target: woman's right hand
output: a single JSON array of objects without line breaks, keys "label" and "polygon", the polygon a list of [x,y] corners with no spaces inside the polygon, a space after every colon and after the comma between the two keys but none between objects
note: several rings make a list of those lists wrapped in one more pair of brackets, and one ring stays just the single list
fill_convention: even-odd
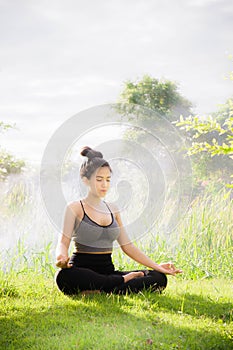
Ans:
[{"label": "woman's right hand", "polygon": [[57,257],[56,266],[63,269],[66,268],[71,268],[73,265],[69,263],[70,257],[66,257],[62,255],[60,255]]}]

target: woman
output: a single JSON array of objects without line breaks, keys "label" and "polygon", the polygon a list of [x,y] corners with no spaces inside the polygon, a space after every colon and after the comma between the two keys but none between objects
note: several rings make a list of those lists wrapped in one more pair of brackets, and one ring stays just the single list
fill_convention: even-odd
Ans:
[{"label": "woman", "polygon": [[[170,263],[157,264],[148,257],[131,242],[127,235],[121,220],[120,214],[115,205],[108,204],[103,200],[110,186],[110,182],[112,170],[108,162],[103,159],[102,153],[94,150],[89,147],[84,147],[81,152],[81,155],[87,157],[80,169],[80,176],[88,188],[88,195],[83,199],[72,203],[67,206],[64,219],[64,225],[63,232],[59,240],[56,252],[57,257],[56,266],[61,268],[56,275],[56,282],[60,290],[67,295],[71,295],[80,292],[111,292],[121,294],[128,292],[138,292],[144,288],[152,290],[161,291],[167,286],[167,279],[166,274],[173,275],[183,272]],[[149,268],[149,270],[131,271],[116,271],[111,258],[113,244],[113,240],[117,240],[123,252],[137,262]],[[71,240],[72,238],[74,242],[76,250],[69,259],[68,252]]]}]

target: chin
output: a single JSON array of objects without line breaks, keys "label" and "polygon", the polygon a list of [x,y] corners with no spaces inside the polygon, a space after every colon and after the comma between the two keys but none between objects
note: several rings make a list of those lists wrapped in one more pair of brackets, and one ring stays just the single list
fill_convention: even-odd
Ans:
[{"label": "chin", "polygon": [[106,196],[107,192],[102,193],[104,192],[102,192],[98,195],[102,198],[104,198]]}]

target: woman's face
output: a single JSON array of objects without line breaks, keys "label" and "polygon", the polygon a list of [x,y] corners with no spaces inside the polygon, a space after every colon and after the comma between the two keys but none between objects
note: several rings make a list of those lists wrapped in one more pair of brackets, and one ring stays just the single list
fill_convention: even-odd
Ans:
[{"label": "woman's face", "polygon": [[107,193],[110,187],[111,173],[111,172],[108,166],[104,166],[97,169],[95,173],[93,173],[90,179],[86,181],[88,182],[87,184],[89,187],[89,191],[94,195],[101,198],[106,196]]}]

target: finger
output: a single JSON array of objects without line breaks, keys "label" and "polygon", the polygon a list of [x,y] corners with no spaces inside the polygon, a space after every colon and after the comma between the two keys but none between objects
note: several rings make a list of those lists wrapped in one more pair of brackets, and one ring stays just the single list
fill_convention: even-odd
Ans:
[{"label": "finger", "polygon": [[178,269],[172,270],[170,269],[168,274],[173,275],[171,276],[175,276],[179,273],[182,273],[183,271]]},{"label": "finger", "polygon": [[61,261],[57,261],[56,264],[57,267],[61,267]]}]

